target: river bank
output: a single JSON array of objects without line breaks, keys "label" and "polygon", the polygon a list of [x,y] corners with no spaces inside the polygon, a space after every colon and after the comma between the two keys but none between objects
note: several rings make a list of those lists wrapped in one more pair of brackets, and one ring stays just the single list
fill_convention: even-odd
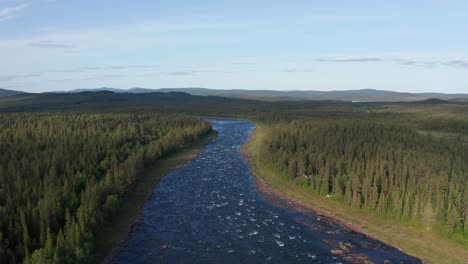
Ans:
[{"label": "river bank", "polygon": [[[452,241],[442,238],[430,232],[420,231],[396,222],[382,219],[372,216],[367,211],[347,208],[343,207],[335,201],[326,199],[311,194],[301,187],[282,179],[267,167],[262,165],[259,160],[259,150],[262,139],[265,135],[265,128],[261,126],[257,126],[257,128],[250,136],[248,143],[243,146],[240,151],[248,160],[257,185],[258,190],[269,200],[274,203],[285,204],[296,209],[300,212],[309,213],[312,211],[317,214],[317,219],[323,221],[335,222],[349,229],[366,235],[381,241],[402,251],[410,255],[417,256],[422,259],[424,263],[466,263],[468,256],[467,250]],[[342,249],[342,251],[334,251],[342,254],[353,253]]]},{"label": "river bank", "polygon": [[129,192],[129,194],[122,203],[119,210],[116,215],[113,222],[106,227],[97,235],[96,244],[96,254],[95,263],[108,263],[113,257],[131,230],[133,226],[141,217],[141,207],[153,194],[154,188],[167,173],[182,166],[188,162],[197,158],[204,146],[208,144],[217,137],[218,133],[214,131],[205,136],[193,145],[187,146],[176,152],[166,157],[159,160],[151,167],[145,169],[144,173],[139,178],[132,192]]},{"label": "river bank", "polygon": [[239,152],[239,147],[245,144],[255,126],[253,123],[239,120],[210,119],[212,126],[219,134],[217,138],[207,145],[196,159],[179,168],[168,173],[157,185],[154,190],[155,195],[145,201],[141,209],[141,217],[134,225],[112,260],[113,263],[289,263],[415,263],[422,263],[417,259],[407,255],[395,248],[357,232],[352,231],[331,221],[324,221],[313,215],[301,213],[287,205],[281,208],[267,200],[258,190],[246,159]]}]

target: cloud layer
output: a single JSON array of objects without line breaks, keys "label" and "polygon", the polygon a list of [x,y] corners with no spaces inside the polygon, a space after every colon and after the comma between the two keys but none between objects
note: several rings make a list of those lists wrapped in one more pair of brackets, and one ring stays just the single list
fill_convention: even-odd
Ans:
[{"label": "cloud layer", "polygon": [[362,62],[379,62],[383,60],[382,58],[376,57],[348,57],[344,58],[328,58],[317,59],[317,61],[324,62],[332,62],[343,63]]},{"label": "cloud layer", "polygon": [[66,44],[60,43],[54,41],[48,40],[41,40],[39,41],[33,42],[29,44],[29,46],[38,48],[57,49],[69,49],[74,48],[74,46]]},{"label": "cloud layer", "polygon": [[15,18],[24,10],[30,6],[29,4],[25,3],[26,4],[21,4],[14,6],[7,7],[0,9],[0,22],[8,20]]},{"label": "cloud layer", "polygon": [[320,58],[315,60],[319,62],[342,63],[363,63],[372,62],[376,63],[381,62],[394,62],[401,65],[406,66],[410,66],[428,68],[433,68],[443,66],[458,68],[468,68],[468,60],[462,59],[449,59],[433,60],[429,60],[398,58],[389,58],[383,56],[379,57],[354,57],[332,58]]}]

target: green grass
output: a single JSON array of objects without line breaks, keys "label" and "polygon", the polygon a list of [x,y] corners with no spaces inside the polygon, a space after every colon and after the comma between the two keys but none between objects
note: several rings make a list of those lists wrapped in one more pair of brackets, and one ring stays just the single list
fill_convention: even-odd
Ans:
[{"label": "green grass", "polygon": [[184,148],[158,161],[153,165],[145,170],[136,183],[133,190],[124,198],[113,222],[105,226],[96,236],[96,246],[95,263],[102,263],[112,252],[126,237],[132,224],[135,223],[140,215],[141,207],[144,203],[152,194],[157,183],[170,171],[178,167],[195,158],[201,149],[203,147],[217,137],[217,132],[213,131],[211,134],[207,135],[195,144]]},{"label": "green grass", "polygon": [[260,161],[260,151],[263,137],[265,136],[267,128],[257,124],[257,128],[255,132],[255,136],[247,145],[247,149],[253,157],[251,160],[252,170],[255,176],[265,181],[268,186],[274,190],[281,193],[290,198],[308,205],[316,209],[327,212],[344,222],[353,224],[358,229],[369,235],[397,248],[408,254],[418,257],[429,263],[468,263],[468,248],[453,241],[436,234],[433,232],[427,231],[392,220],[380,218],[373,215],[368,211],[361,209],[346,208],[336,201],[327,199],[313,194],[306,189],[282,178],[275,173]]}]

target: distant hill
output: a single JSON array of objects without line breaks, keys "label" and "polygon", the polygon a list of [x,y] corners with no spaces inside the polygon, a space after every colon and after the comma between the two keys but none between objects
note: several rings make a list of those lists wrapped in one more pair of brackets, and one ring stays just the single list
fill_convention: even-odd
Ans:
[{"label": "distant hill", "polygon": [[24,92],[11,90],[3,89],[0,88],[0,97],[9,96],[21,94],[25,94]]},{"label": "distant hill", "polygon": [[416,103],[423,104],[446,104],[451,102],[444,100],[443,100],[436,98],[430,98],[432,99],[421,100],[423,101],[419,101]]},{"label": "distant hill", "polygon": [[103,88],[81,89],[63,92],[61,93],[76,93],[86,91],[96,92],[99,91],[108,91],[116,93],[131,93],[135,94],[157,92],[184,92],[192,95],[205,96],[217,96],[234,98],[251,99],[269,101],[294,101],[305,100],[328,101],[336,101],[377,102],[398,102],[419,101],[431,99],[450,100],[459,100],[463,101],[468,99],[468,94],[421,93],[405,93],[390,91],[370,89],[335,91],[291,91],[259,90],[250,90],[236,89],[228,90],[200,88],[170,88],[152,89],[142,88],[120,89],[104,87]]},{"label": "distant hill", "polygon": [[[121,89],[109,87],[103,87],[99,88],[84,88],[76,89],[68,91],[59,91],[45,92],[48,93],[72,93],[93,92],[102,92],[125,93],[130,93],[135,94],[142,93],[146,93],[161,92],[160,89],[152,89],[140,88],[136,87],[136,88],[125,89]],[[175,89],[170,91],[165,91],[168,92],[179,92],[181,91],[176,91],[179,89]]]},{"label": "distant hill", "polygon": [[[0,112],[70,111],[74,112],[103,111],[131,112],[136,111],[178,112],[204,116],[260,116],[265,117],[273,115],[279,119],[285,118],[287,113],[294,109],[294,114],[296,118],[313,115],[333,115],[340,116],[361,114],[363,109],[372,108],[393,104],[420,106],[438,104],[449,107],[456,104],[464,104],[464,102],[447,101],[440,99],[428,99],[415,102],[381,102],[369,103],[363,108],[363,104],[335,100],[321,101],[307,100],[271,101],[234,98],[223,96],[197,96],[182,92],[163,92],[137,93],[101,91],[94,92],[89,91],[76,93],[54,93],[22,94],[0,97]],[[329,108],[332,104],[340,110],[331,113]]]},{"label": "distant hill", "polygon": [[195,114],[195,110],[199,114],[224,112],[226,107],[232,109],[233,113],[255,111],[260,106],[265,105],[269,102],[256,101],[241,99],[210,96],[193,96],[189,94],[180,92],[170,92],[164,93],[160,92],[146,93],[119,93],[106,91],[88,92],[70,93],[54,93],[24,94],[0,98],[0,112],[58,111],[136,111],[181,112]]}]

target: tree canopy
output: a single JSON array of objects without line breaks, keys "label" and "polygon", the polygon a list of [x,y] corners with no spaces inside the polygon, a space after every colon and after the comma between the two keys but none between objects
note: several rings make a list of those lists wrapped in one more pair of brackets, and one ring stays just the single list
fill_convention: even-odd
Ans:
[{"label": "tree canopy", "polygon": [[194,118],[173,114],[149,114],[103,113],[95,114],[51,113],[25,113],[21,114],[0,114],[0,263],[17,263],[23,261],[27,263],[86,263],[93,254],[93,238],[100,226],[109,221],[122,200],[135,182],[144,167],[173,151],[193,142],[211,130],[210,123]]}]

